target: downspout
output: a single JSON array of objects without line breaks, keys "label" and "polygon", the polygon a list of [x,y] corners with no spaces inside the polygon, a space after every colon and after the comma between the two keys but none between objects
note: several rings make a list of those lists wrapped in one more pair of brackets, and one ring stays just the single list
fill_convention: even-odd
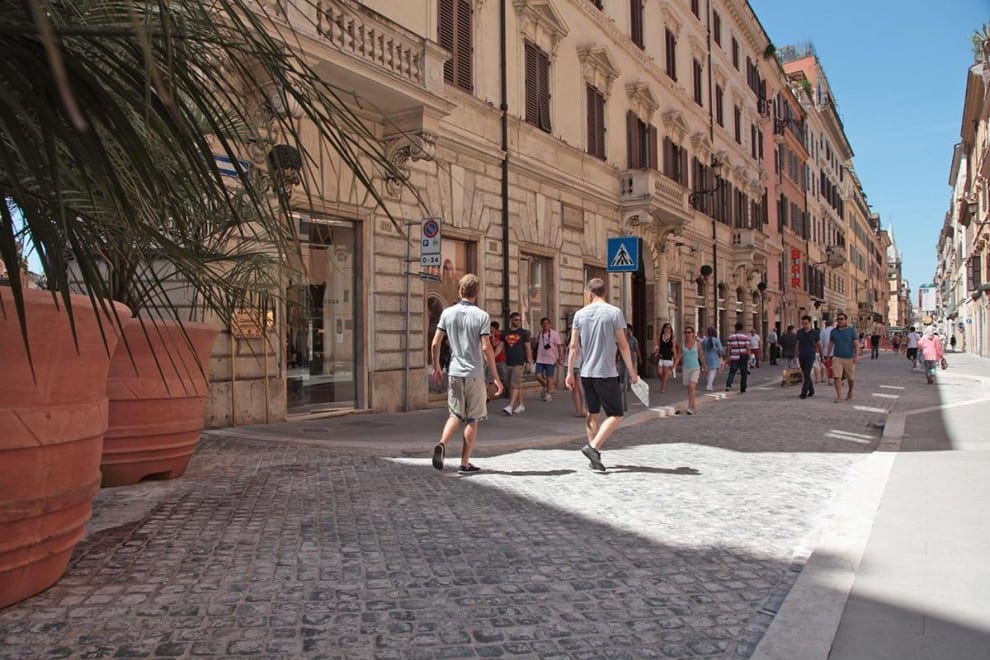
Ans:
[{"label": "downspout", "polygon": [[501,172],[501,208],[502,242],[502,308],[503,328],[507,329],[510,312],[509,247],[510,242],[509,225],[509,165],[508,132],[507,77],[507,69],[506,0],[500,0],[499,16],[500,44],[500,74],[501,146],[502,153]]},{"label": "downspout", "polygon": [[[711,1],[707,0],[706,5],[706,29],[709,99],[709,126],[710,140],[713,152],[712,157],[714,163],[715,140],[714,135],[714,91],[712,69]],[[720,329],[718,306],[718,274],[717,221],[714,216],[714,207],[715,201],[713,197],[712,222],[712,260],[713,278],[712,282],[713,298],[713,325],[718,335]]]}]

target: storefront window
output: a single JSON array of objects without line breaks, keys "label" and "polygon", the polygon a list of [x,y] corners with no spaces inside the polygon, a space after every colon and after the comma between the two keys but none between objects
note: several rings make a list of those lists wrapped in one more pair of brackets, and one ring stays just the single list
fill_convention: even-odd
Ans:
[{"label": "storefront window", "polygon": [[523,327],[533,332],[539,329],[541,318],[546,317],[551,320],[551,326],[556,328],[557,324],[553,314],[553,297],[551,273],[551,260],[545,257],[523,253],[521,257],[519,281],[520,285],[519,298],[521,307],[520,311],[523,317]]},{"label": "storefront window", "polygon": [[676,281],[668,281],[667,294],[668,320],[676,334],[683,330],[681,323],[681,296],[682,294],[681,283]]}]

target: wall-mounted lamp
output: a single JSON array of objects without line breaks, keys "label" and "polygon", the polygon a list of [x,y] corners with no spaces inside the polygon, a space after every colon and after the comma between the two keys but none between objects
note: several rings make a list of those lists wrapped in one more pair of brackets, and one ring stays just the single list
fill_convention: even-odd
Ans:
[{"label": "wall-mounted lamp", "polygon": [[722,180],[721,175],[722,163],[717,157],[712,160],[710,167],[714,176],[714,184],[711,189],[695,191],[690,194],[689,199],[689,204],[696,209],[697,205],[703,196],[711,194],[719,190]]}]

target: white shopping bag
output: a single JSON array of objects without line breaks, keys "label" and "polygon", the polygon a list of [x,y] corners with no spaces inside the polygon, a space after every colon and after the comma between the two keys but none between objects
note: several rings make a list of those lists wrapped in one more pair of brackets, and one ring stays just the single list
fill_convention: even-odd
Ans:
[{"label": "white shopping bag", "polygon": [[639,378],[636,382],[631,384],[631,389],[633,393],[637,398],[645,407],[649,407],[650,403],[649,398],[649,385],[643,378]]}]

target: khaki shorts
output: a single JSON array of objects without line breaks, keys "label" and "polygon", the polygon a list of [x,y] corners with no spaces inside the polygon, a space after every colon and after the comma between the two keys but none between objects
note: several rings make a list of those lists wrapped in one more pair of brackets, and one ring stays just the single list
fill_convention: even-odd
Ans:
[{"label": "khaki shorts", "polygon": [[844,376],[850,381],[854,381],[855,377],[855,358],[846,358],[832,357],[832,366],[833,378],[840,379]]},{"label": "khaki shorts", "polygon": [[686,384],[691,383],[695,384],[699,381],[701,369],[699,368],[693,368],[689,369],[685,369],[683,372],[683,382]]},{"label": "khaki shorts", "polygon": [[448,400],[448,407],[451,414],[463,422],[469,423],[487,419],[487,390],[485,380],[479,378],[457,377],[449,377]]},{"label": "khaki shorts", "polygon": [[508,385],[509,389],[518,389],[522,387],[525,365],[515,365],[511,366],[507,366],[508,374]]}]

